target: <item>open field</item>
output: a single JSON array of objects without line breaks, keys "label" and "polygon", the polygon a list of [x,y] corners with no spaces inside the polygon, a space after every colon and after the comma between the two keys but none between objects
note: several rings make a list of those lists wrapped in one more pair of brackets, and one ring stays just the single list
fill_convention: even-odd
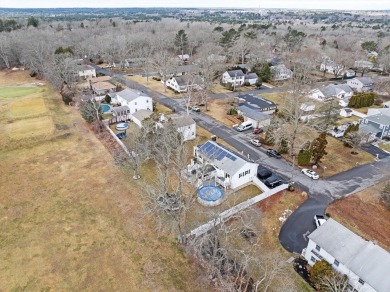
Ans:
[{"label": "open field", "polygon": [[132,76],[126,76],[124,77],[128,79],[136,82],[154,91],[172,98],[182,98],[183,94],[176,93],[173,91],[165,87],[164,84],[159,81],[153,80],[150,76],[148,79],[139,75],[134,75]]},{"label": "open field", "polygon": [[47,116],[41,116],[43,117],[32,118],[25,120],[18,120],[6,126],[6,130],[8,131],[10,139],[15,140],[25,139],[42,136],[42,135],[47,136],[51,134],[54,130],[54,126],[53,122],[51,118]]},{"label": "open field", "polygon": [[22,97],[35,93],[43,91],[43,88],[39,87],[25,87],[19,86],[21,87],[6,87],[0,88],[0,98],[13,98]]},{"label": "open field", "polygon": [[282,104],[283,104],[285,98],[287,98],[287,96],[285,92],[277,92],[273,93],[266,93],[258,95],[264,98],[273,102],[279,106]]},{"label": "open field", "polygon": [[[6,147],[0,148],[0,183],[1,187],[0,204],[0,290],[9,291],[27,290],[32,291],[65,291],[203,291],[207,290],[198,280],[199,273],[183,255],[178,247],[174,238],[156,234],[152,222],[143,212],[139,186],[116,168],[110,155],[80,117],[75,108],[65,107],[57,94],[42,95],[48,110],[38,118],[51,119],[55,127],[52,133],[30,144],[29,139],[13,142],[5,131],[0,131],[0,141],[6,141]],[[12,102],[20,101],[16,99],[0,99],[0,105],[8,104],[1,109],[0,122],[1,129],[13,119],[2,114],[12,108]],[[34,82],[33,78],[26,78],[26,82]]]},{"label": "open field", "polygon": [[352,196],[338,200],[333,203],[327,208],[327,212],[331,217],[356,233],[365,239],[374,241],[387,250],[390,251],[390,238],[389,234],[390,226],[390,211],[386,206],[384,202],[380,200],[380,194],[386,183],[380,183],[370,188],[360,192]]},{"label": "open field", "polygon": [[10,113],[12,118],[27,118],[25,117],[40,115],[46,112],[47,110],[44,99],[42,98],[32,98],[28,99],[25,99],[12,103],[12,106],[10,108]]},{"label": "open field", "polygon": [[26,71],[20,71],[2,70],[4,71],[0,71],[0,86],[11,86],[13,87],[19,85],[25,85],[28,83],[35,82],[42,83],[42,81],[40,80],[32,79]]}]

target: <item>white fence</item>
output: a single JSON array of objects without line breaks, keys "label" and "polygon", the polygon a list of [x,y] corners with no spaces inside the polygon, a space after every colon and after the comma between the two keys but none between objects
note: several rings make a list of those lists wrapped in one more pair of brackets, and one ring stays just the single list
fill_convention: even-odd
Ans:
[{"label": "white fence", "polygon": [[249,207],[250,206],[255,204],[271,196],[276,193],[281,191],[287,189],[288,184],[285,184],[269,190],[259,195],[237,205],[231,208],[220,213],[218,217],[192,230],[187,236],[190,237],[198,237],[206,233],[214,227],[218,225],[224,221],[228,218]]}]

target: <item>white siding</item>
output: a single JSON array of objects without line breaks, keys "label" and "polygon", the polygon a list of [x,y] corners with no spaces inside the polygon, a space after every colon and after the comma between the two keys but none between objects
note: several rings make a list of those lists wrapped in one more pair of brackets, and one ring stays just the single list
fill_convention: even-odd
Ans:
[{"label": "white siding", "polygon": [[241,186],[247,183],[248,183],[252,182],[254,177],[256,176],[257,170],[257,164],[251,163],[249,162],[238,171],[236,173],[231,179],[231,188],[233,189]]}]

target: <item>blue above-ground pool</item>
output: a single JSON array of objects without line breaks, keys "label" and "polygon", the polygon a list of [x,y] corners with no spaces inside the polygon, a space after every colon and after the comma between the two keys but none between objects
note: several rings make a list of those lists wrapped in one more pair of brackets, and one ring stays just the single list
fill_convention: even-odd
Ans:
[{"label": "blue above-ground pool", "polygon": [[103,113],[109,112],[111,110],[111,106],[107,104],[101,104],[100,106],[102,110]]},{"label": "blue above-ground pool", "polygon": [[199,203],[205,206],[216,206],[222,203],[223,195],[223,191],[220,187],[216,186],[203,186],[199,188],[197,192],[198,200]]}]

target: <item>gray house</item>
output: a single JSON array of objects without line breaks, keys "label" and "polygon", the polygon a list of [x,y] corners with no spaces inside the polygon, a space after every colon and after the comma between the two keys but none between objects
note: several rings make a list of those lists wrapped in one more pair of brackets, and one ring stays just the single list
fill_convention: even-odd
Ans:
[{"label": "gray house", "polygon": [[390,116],[382,114],[378,114],[374,115],[368,116],[363,119],[359,121],[360,124],[359,128],[359,132],[366,134],[370,134],[373,139],[377,138],[380,139],[387,137],[390,137]]},{"label": "gray house", "polygon": [[251,121],[254,128],[261,128],[270,125],[271,117],[269,114],[258,111],[245,105],[244,105],[237,107],[239,114],[243,116],[245,122],[247,121]]}]

